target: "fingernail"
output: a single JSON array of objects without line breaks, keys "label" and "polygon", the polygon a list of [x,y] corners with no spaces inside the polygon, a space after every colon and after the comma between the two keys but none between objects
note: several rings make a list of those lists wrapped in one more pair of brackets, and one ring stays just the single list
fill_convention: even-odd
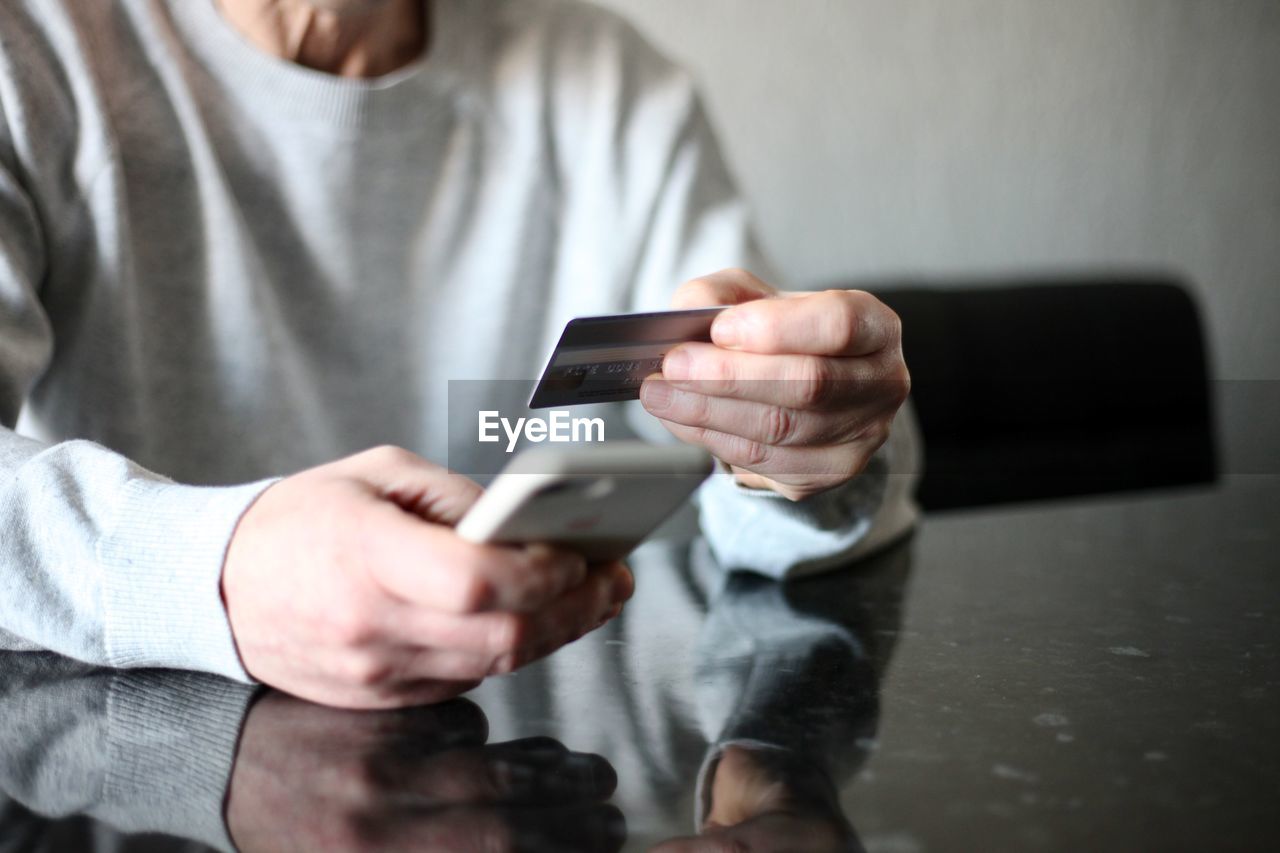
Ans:
[{"label": "fingernail", "polygon": [[650,411],[665,411],[669,406],[672,396],[672,390],[665,380],[659,379],[646,379],[641,388],[641,400],[646,409]]},{"label": "fingernail", "polygon": [[506,674],[512,672],[516,667],[516,656],[513,654],[505,654],[497,659],[494,663],[491,670],[491,674]]},{"label": "fingernail", "polygon": [[666,379],[679,381],[688,379],[690,370],[690,358],[687,352],[682,348],[676,348],[667,353],[663,362],[663,375]]},{"label": "fingernail", "polygon": [[736,314],[725,313],[720,315],[714,320],[711,331],[712,340],[716,345],[728,348],[740,346],[743,338],[743,324]]}]

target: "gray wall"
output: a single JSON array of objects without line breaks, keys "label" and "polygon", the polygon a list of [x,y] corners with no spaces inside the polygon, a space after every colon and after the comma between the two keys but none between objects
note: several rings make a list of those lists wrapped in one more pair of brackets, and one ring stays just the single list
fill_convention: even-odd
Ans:
[{"label": "gray wall", "polygon": [[735,171],[755,207],[766,245],[789,280],[810,285],[857,277],[1018,273],[1135,266],[1176,272],[1194,281],[1209,319],[1217,374],[1234,379],[1280,379],[1280,0],[600,0],[626,15],[700,78]]}]

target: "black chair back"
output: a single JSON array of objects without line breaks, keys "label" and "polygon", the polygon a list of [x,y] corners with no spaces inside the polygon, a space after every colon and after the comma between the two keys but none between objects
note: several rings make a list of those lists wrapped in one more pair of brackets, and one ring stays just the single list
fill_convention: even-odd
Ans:
[{"label": "black chair back", "polygon": [[1198,311],[1186,288],[1166,279],[1056,280],[1017,285],[869,288],[902,316],[905,354],[913,379],[913,398],[925,438],[925,473],[918,496],[926,511],[1213,482],[1217,472],[1211,397],[1205,343]]}]

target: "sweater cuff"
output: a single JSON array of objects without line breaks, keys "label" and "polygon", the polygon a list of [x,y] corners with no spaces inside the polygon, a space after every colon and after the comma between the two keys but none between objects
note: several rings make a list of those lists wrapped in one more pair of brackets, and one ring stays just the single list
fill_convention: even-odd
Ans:
[{"label": "sweater cuff", "polygon": [[117,826],[128,832],[160,832],[197,841],[218,850],[235,851],[224,820],[224,804],[244,718],[256,691],[252,688],[196,673],[179,674],[154,672],[123,673],[112,680],[108,700],[107,750],[109,762],[103,797]]},{"label": "sweater cuff", "polygon": [[106,654],[112,667],[157,667],[200,670],[251,683],[236,650],[219,585],[226,549],[242,514],[274,480],[233,487],[194,487],[138,478],[125,484],[115,523],[98,547],[98,557],[103,567]]},{"label": "sweater cuff", "polygon": [[743,488],[730,473],[716,473],[699,490],[702,529],[720,565],[731,571],[749,571],[780,580],[806,574],[841,563],[850,552],[870,532],[876,510],[883,498],[884,484],[879,470],[873,467],[866,474],[842,486],[796,503],[772,491]]}]

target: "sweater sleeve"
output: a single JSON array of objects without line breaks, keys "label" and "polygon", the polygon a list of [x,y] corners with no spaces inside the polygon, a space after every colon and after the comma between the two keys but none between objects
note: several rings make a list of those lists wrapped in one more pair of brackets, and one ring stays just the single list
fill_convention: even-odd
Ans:
[{"label": "sweater sleeve", "polygon": [[202,670],[244,680],[248,678],[236,652],[220,594],[220,574],[225,549],[239,517],[267,484],[262,483],[230,488],[199,488],[176,484],[97,444],[75,440],[49,445],[20,436],[14,431],[23,402],[37,382],[56,362],[54,331],[38,295],[50,247],[45,245],[36,206],[24,189],[4,122],[0,121],[0,648],[19,650],[44,648],[88,662],[116,667],[155,666]]},{"label": "sweater sleeve", "polygon": [[[911,529],[918,515],[912,496],[919,466],[918,435],[909,405],[898,416],[890,439],[861,475],[843,486],[795,503],[772,492],[742,488],[729,473],[716,473],[698,492],[701,528],[722,566],[782,578],[835,568],[876,550]],[[652,210],[632,285],[636,310],[663,310],[676,286],[694,277],[729,267],[742,267],[774,285],[785,288],[758,245],[746,207],[720,151],[715,135],[693,85],[684,83],[682,109],[664,112],[682,117],[666,136],[666,168],[652,195]],[[659,441],[666,432],[637,403],[630,412],[633,425],[641,434]],[[671,103],[670,85],[663,96]],[[655,156],[651,149],[636,156]]]}]

